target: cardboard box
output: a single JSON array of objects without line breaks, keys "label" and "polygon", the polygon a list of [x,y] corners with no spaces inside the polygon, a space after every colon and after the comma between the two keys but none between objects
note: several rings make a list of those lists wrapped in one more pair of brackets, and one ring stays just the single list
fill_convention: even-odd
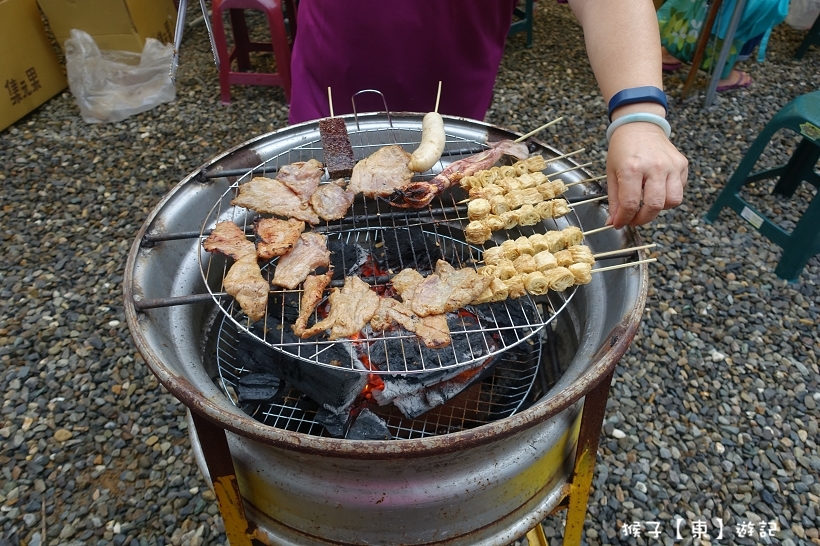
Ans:
[{"label": "cardboard box", "polygon": [[163,43],[173,42],[177,11],[173,0],[37,0],[59,45],[64,48],[65,40],[69,38],[71,29],[83,30],[92,36],[100,50],[111,50],[141,52],[146,38],[151,37]]},{"label": "cardboard box", "polygon": [[67,87],[65,75],[47,35],[35,0],[0,0],[0,81],[3,87],[0,91],[0,130],[4,129]]}]

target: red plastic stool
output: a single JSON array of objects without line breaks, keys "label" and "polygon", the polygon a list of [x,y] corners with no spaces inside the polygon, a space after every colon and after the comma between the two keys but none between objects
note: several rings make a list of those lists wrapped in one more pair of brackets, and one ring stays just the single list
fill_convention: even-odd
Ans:
[{"label": "red plastic stool", "polygon": [[[222,104],[230,104],[230,85],[261,85],[282,87],[287,101],[290,102],[291,81],[290,72],[290,63],[291,53],[282,8],[282,2],[278,0],[212,0],[212,16],[214,37],[219,58],[219,75]],[[271,42],[254,42],[250,40],[244,14],[244,9],[254,9],[264,12],[267,18],[271,36]],[[277,69],[276,73],[249,72],[251,67],[249,53],[253,51],[273,52]],[[225,29],[223,23],[223,12],[228,9],[234,38],[234,49],[228,53]],[[292,0],[285,0],[292,37],[296,36],[296,14]],[[232,71],[233,60],[237,61],[238,71]]]}]

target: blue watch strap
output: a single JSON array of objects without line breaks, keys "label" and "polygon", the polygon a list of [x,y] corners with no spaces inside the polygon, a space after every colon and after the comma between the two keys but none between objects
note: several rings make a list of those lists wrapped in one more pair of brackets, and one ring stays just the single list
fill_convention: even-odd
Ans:
[{"label": "blue watch strap", "polygon": [[662,90],[653,86],[644,86],[642,87],[629,88],[618,92],[610,99],[608,107],[608,114],[611,122],[613,111],[620,106],[642,102],[651,102],[656,103],[664,107],[666,113],[668,113],[668,104],[666,96]]}]

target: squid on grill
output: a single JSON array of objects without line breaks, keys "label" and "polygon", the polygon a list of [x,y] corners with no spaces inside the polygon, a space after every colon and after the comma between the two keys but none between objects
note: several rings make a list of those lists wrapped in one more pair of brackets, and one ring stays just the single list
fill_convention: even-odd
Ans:
[{"label": "squid on grill", "polygon": [[489,168],[494,164],[504,155],[509,155],[521,160],[527,159],[529,154],[526,144],[505,140],[490,144],[491,148],[478,154],[453,162],[432,179],[428,181],[418,181],[405,184],[394,191],[387,199],[392,206],[403,208],[420,208],[429,204],[433,199],[458,182],[464,177]]}]

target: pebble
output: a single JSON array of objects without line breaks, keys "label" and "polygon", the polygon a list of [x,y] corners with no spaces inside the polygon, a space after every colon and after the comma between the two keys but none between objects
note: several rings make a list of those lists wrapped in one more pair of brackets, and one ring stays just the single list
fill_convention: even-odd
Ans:
[{"label": "pebble", "polygon": [[[85,124],[68,89],[0,134],[0,177],[4,198],[0,221],[4,258],[0,273],[0,544],[38,546],[115,544],[147,546],[156,544],[227,545],[214,496],[193,461],[183,405],[162,388],[134,347],[123,310],[122,285],[127,254],[141,223],[173,186],[215,154],[287,124],[287,108],[281,88],[233,86],[231,107],[220,105],[218,82],[204,25],[187,28],[174,102],[114,124]],[[820,52],[816,46],[799,62],[791,57],[805,34],[781,24],[772,32],[765,63],[743,63],[755,82],[748,88],[718,95],[713,106],[703,109],[703,89],[681,100],[682,72],[664,75],[674,142],[689,160],[689,180],[684,203],[637,231],[646,243],[655,243],[646,312],[633,342],[617,367],[608,402],[585,529],[590,546],[619,542],[620,522],[663,521],[665,530],[658,544],[674,544],[674,519],[721,518],[728,529],[743,521],[780,521],[782,543],[803,546],[820,540],[818,429],[820,261],[813,257],[794,285],[773,275],[782,252],[736,214],[726,211],[711,225],[701,219],[757,135],[775,112],[793,98],[820,87]],[[536,3],[534,47],[527,49],[523,33],[509,38],[487,122],[525,132],[561,115],[566,119],[537,138],[561,151],[585,148],[578,162],[593,162],[592,175],[605,173],[607,111],[586,58],[582,33],[569,8],[552,2]],[[758,210],[792,227],[812,194],[803,186],[791,200],[770,194],[773,184],[759,183],[746,187]],[[794,140],[778,137],[767,151],[764,169],[789,155]],[[560,538],[565,512],[546,519],[551,534]],[[42,501],[45,500],[47,537],[40,536]],[[190,21],[200,7],[191,4]]]}]

